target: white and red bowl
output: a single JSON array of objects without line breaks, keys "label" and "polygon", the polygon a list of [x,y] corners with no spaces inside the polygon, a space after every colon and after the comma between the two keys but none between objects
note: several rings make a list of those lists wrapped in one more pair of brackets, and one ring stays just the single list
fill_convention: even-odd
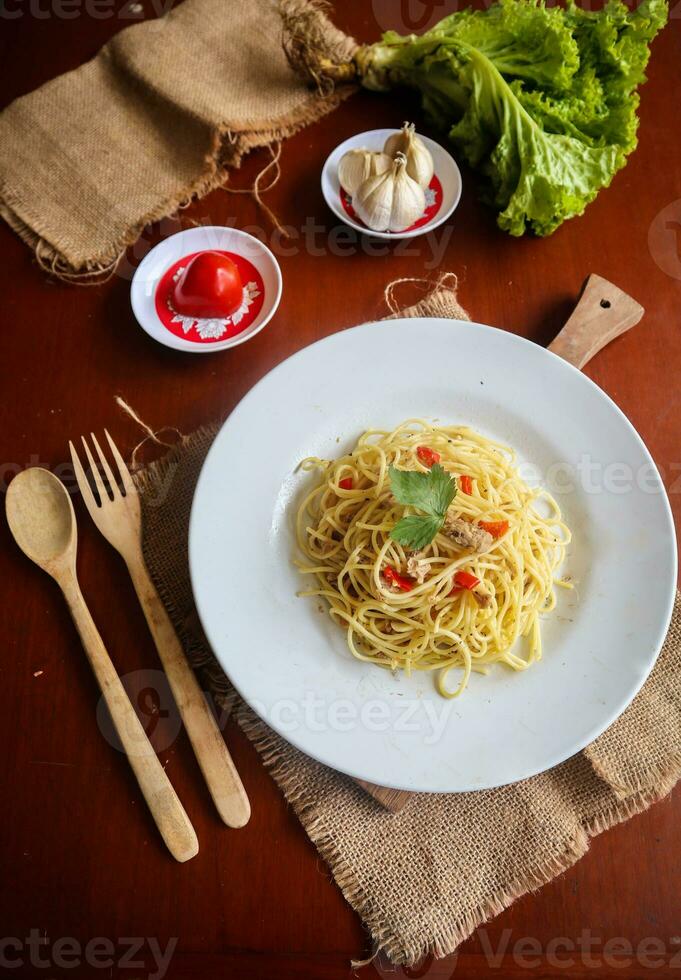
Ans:
[{"label": "white and red bowl", "polygon": [[[194,353],[208,353],[233,347],[245,342],[262,330],[275,313],[280,301],[282,290],[282,275],[276,259],[270,250],[255,237],[237,229],[221,226],[202,226],[182,231],[163,240],[147,254],[135,272],[131,286],[131,304],[140,326],[153,338],[166,346]],[[170,294],[174,279],[179,276],[187,261],[198,253],[206,250],[222,252],[234,260],[240,271],[243,284],[243,303],[230,317],[203,319],[182,316],[173,309]]]},{"label": "white and red bowl", "polygon": [[449,218],[459,203],[462,190],[462,180],[460,171],[454,159],[440,144],[425,136],[418,134],[433,157],[434,175],[430,185],[426,192],[427,200],[426,212],[409,228],[400,232],[376,232],[367,227],[355,213],[350,196],[341,186],[338,177],[338,166],[342,157],[348,150],[363,148],[381,152],[387,139],[397,131],[393,129],[378,129],[358,134],[346,140],[334,149],[325,162],[321,177],[322,192],[328,206],[339,219],[351,227],[372,237],[389,240],[396,240],[420,236],[436,228]]}]

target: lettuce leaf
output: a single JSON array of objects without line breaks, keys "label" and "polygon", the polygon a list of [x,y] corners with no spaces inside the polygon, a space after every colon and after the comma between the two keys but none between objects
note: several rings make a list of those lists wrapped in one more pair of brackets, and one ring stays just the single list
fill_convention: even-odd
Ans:
[{"label": "lettuce leaf", "polygon": [[406,84],[420,91],[425,112],[434,124],[444,131],[469,164],[485,177],[483,196],[498,209],[498,225],[513,235],[521,235],[529,229],[540,235],[550,234],[566,219],[580,214],[623,165],[637,144],[637,86],[644,81],[650,42],[668,18],[666,0],[646,0],[631,12],[622,0],[610,0],[601,11],[584,11],[569,0],[567,7],[546,7],[543,0],[500,0],[485,10],[465,10],[446,17],[424,35],[404,37],[389,31],[379,43],[360,50],[356,57],[364,85],[381,91]]}]

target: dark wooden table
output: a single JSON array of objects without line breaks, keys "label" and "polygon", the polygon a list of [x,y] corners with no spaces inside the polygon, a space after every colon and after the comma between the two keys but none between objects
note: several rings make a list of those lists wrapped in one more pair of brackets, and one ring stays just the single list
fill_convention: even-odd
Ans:
[{"label": "dark wooden table", "polygon": [[[150,228],[115,278],[97,288],[74,288],[47,280],[24,245],[2,225],[0,261],[3,485],[17,469],[38,463],[55,469],[66,462],[68,437],[107,426],[128,451],[139,441],[139,431],[114,405],[114,395],[122,394],[152,426],[175,425],[185,433],[228,412],[260,377],[294,351],[334,331],[384,314],[383,287],[393,278],[452,270],[460,276],[462,301],[473,317],[547,344],[571,309],[585,275],[593,271],[613,280],[646,306],[643,323],[599,355],[586,371],[615,399],[640,431],[664,474],[677,518],[681,517],[681,329],[681,156],[678,149],[679,29],[678,11],[655,47],[641,106],[640,146],[626,168],[587,211],[546,240],[513,240],[496,229],[493,216],[476,201],[474,179],[466,172],[462,205],[432,243],[423,239],[370,256],[354,236],[338,231],[320,196],[319,172],[326,155],[339,141],[362,129],[397,124],[417,110],[410,104],[364,93],[283,145],[283,178],[267,200],[300,237],[290,245],[277,247],[286,287],[276,320],[251,343],[213,357],[193,357],[161,348],[140,331],[129,308],[129,277],[142,254],[163,232]],[[253,804],[253,819],[243,832],[226,831],[219,823],[183,734],[161,755],[202,841],[200,855],[186,866],[175,865],[164,850],[124,760],[101,737],[94,718],[98,692],[57,588],[16,550],[1,520],[4,652],[0,660],[0,770],[1,826],[0,971],[19,959],[24,965],[12,975],[149,977],[154,971],[154,942],[173,951],[167,977],[347,978],[350,958],[368,953],[368,937],[244,736],[232,726],[225,733]],[[649,976],[681,968],[681,800],[674,794],[641,816],[597,839],[581,863],[538,893],[521,899],[463,946],[459,956],[409,972],[371,965],[363,975],[448,977],[588,975]],[[3,103],[90,58],[110,35],[128,23],[112,2],[108,17],[92,17],[88,3],[62,6],[56,0],[7,1],[0,40]],[[81,519],[79,569],[85,593],[120,673],[157,668],[155,652],[122,564],[86,519]],[[362,39],[374,39],[380,27],[404,28],[397,0],[345,0],[333,14],[338,24]],[[182,213],[180,219],[263,227],[264,221],[250,197],[216,192]],[[116,946],[112,965],[59,967],[84,960],[84,945],[100,936],[99,963],[108,963],[107,941]],[[258,152],[234,181],[247,186],[268,157]],[[645,960],[627,953],[649,938]],[[434,16],[453,6],[432,3]],[[404,302],[418,295],[403,286]],[[180,226],[166,221],[163,234]]]}]

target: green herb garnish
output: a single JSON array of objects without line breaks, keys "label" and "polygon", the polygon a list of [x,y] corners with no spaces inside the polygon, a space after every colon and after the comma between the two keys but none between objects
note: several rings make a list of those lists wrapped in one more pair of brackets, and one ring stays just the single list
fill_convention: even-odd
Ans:
[{"label": "green herb garnish", "polygon": [[390,483],[393,494],[399,503],[420,510],[422,514],[403,517],[390,532],[391,538],[402,545],[418,550],[431,542],[443,526],[447,511],[457,492],[456,481],[437,463],[430,468],[428,473],[398,470],[392,464],[389,469]]}]

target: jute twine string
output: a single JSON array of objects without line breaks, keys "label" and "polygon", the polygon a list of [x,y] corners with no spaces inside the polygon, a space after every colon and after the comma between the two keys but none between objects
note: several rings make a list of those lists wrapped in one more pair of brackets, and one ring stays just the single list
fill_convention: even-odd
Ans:
[{"label": "jute twine string", "polygon": [[34,253],[38,266],[52,277],[68,284],[74,284],[88,286],[98,286],[111,280],[115,274],[116,269],[126,250],[124,247],[108,264],[84,271],[72,272],[63,263],[59,255],[43,239],[38,239],[34,248]]},{"label": "jute twine string", "polygon": [[135,472],[141,465],[138,461],[138,454],[146,443],[150,441],[160,446],[173,449],[174,444],[159,438],[160,434],[166,432],[174,432],[181,442],[185,437],[181,431],[173,426],[164,426],[154,431],[121,396],[115,396],[115,402],[125,414],[135,421],[146,434],[144,438],[133,448],[130,458],[130,472]]},{"label": "jute twine string", "polygon": [[[140,416],[125,399],[117,395],[114,400],[121,410],[136,423],[147,435],[133,448],[130,458],[130,468],[133,473],[142,466],[138,458],[141,451],[148,441],[167,448],[173,448],[174,444],[159,437],[163,433],[174,433],[180,442],[187,437],[175,426],[165,425],[157,430],[152,429]],[[420,277],[404,277],[393,280],[385,287],[384,294],[385,303],[393,315],[398,315],[405,307],[398,305],[394,295],[396,287],[402,284],[409,283],[417,284],[425,293],[432,295],[443,289],[449,289],[456,291],[458,283],[456,274],[449,272],[439,275],[435,281]],[[261,178],[269,168],[278,162],[278,154],[259,175]],[[266,189],[274,185],[279,178],[278,174]],[[244,189],[232,191],[236,193],[245,193],[250,192]]]},{"label": "jute twine string", "polygon": [[384,289],[384,300],[393,315],[397,316],[404,308],[404,304],[398,304],[395,298],[395,288],[404,283],[415,283],[426,293],[435,293],[442,289],[450,289],[456,292],[458,285],[458,279],[457,274],[450,272],[440,274],[435,281],[422,277],[404,277],[393,280]]},{"label": "jute twine string", "polygon": [[[267,146],[271,156],[271,159],[256,177],[251,188],[234,188],[227,185],[223,188],[227,193],[236,194],[250,194],[269,219],[277,233],[284,238],[289,238],[288,232],[271,208],[263,201],[261,195],[269,191],[276,186],[281,177],[280,159],[282,150],[281,140],[277,140]],[[261,186],[264,179],[270,170],[274,171],[272,178],[266,187]]]}]

